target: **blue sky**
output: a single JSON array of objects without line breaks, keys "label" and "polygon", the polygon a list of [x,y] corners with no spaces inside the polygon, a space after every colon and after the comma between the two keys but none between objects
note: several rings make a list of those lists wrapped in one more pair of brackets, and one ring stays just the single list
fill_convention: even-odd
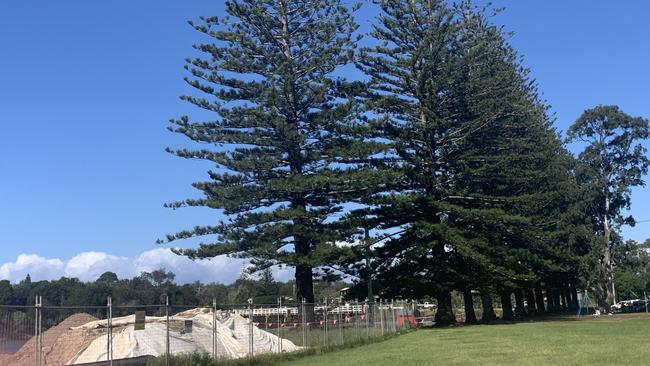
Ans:
[{"label": "blue sky", "polygon": [[[194,111],[177,97],[190,91],[184,82],[183,58],[192,55],[191,45],[202,38],[185,23],[202,15],[221,15],[224,1],[190,0],[179,1],[141,0],[86,1],[5,0],[0,2],[0,108],[3,129],[0,133],[0,189],[2,199],[0,213],[0,262],[0,276],[18,276],[40,264],[52,264],[55,270],[70,274],[78,273],[65,270],[73,259],[91,257],[108,268],[118,262],[143,260],[158,263],[146,255],[160,253],[154,242],[163,235],[198,224],[209,224],[217,220],[215,213],[205,209],[168,210],[162,207],[163,203],[197,195],[189,183],[203,178],[209,166],[202,162],[182,160],[163,152],[166,146],[183,146],[184,139],[166,131],[168,119]],[[536,1],[505,0],[494,3],[508,9],[495,20],[516,34],[510,41],[522,53],[558,119],[557,128],[564,131],[585,109],[600,104],[619,104],[626,113],[650,117],[650,41],[650,3],[643,1]],[[650,219],[650,194],[643,188],[634,190],[632,212],[638,220]],[[229,281],[236,277],[241,265],[217,263],[224,270],[213,272],[208,280]],[[650,222],[624,229],[624,237],[639,240],[650,238]],[[365,30],[373,8],[365,5],[357,15]],[[181,270],[189,265],[167,257],[159,263]],[[20,254],[39,256],[36,261]]]}]

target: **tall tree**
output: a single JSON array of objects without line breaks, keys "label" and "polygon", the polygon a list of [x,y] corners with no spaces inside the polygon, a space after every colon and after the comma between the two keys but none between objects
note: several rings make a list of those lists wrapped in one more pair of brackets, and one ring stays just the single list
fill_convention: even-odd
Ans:
[{"label": "tall tree", "polygon": [[571,171],[573,161],[564,148],[547,114],[547,107],[538,96],[535,83],[531,81],[517,54],[507,42],[507,35],[490,21],[485,9],[475,8],[469,0],[451,9],[442,1],[378,1],[382,11],[372,36],[383,42],[378,46],[362,50],[360,66],[371,78],[367,104],[375,115],[377,128],[393,149],[389,155],[395,161],[388,167],[400,173],[390,190],[368,201],[376,207],[369,221],[392,236],[378,249],[380,282],[391,285],[390,293],[406,296],[434,295],[438,302],[437,324],[453,322],[449,291],[479,289],[487,302],[493,290],[509,302],[511,292],[518,290],[520,308],[523,301],[522,288],[530,289],[543,278],[547,282],[566,273],[573,263],[568,235],[564,230],[570,217],[564,214],[574,202],[564,194],[577,186]]},{"label": "tall tree", "polygon": [[[550,185],[553,179],[548,169],[561,153],[561,143],[551,127],[544,104],[538,98],[535,84],[528,79],[528,70],[523,67],[516,52],[506,41],[507,36],[502,29],[491,22],[485,11],[474,9],[470,1],[465,1],[457,8],[462,26],[461,46],[464,51],[463,64],[463,83],[461,118],[480,128],[473,128],[456,141],[456,147],[449,155],[451,175],[450,193],[444,199],[448,202],[447,221],[461,232],[453,246],[465,267],[469,263],[474,270],[468,276],[477,278],[475,285],[480,289],[484,299],[489,299],[490,287],[499,294],[503,302],[510,303],[510,293],[523,282],[533,281],[543,253],[539,244],[540,224],[534,217],[536,208],[549,201]],[[511,312],[504,312],[504,317],[511,317]]]},{"label": "tall tree", "polygon": [[201,96],[183,96],[184,100],[216,116],[212,121],[192,121],[186,116],[173,120],[171,130],[184,135],[197,142],[209,144],[213,148],[170,150],[179,157],[212,161],[217,168],[209,173],[210,180],[192,184],[203,193],[203,198],[172,203],[170,207],[201,206],[221,210],[228,218],[215,226],[202,226],[167,237],[167,241],[216,234],[216,241],[202,244],[196,249],[178,250],[180,254],[196,259],[226,254],[250,258],[259,269],[275,264],[285,264],[296,268],[297,301],[314,302],[313,283],[314,270],[331,260],[336,252],[335,242],[345,236],[337,229],[336,220],[348,200],[374,184],[371,173],[364,170],[362,158],[371,153],[372,145],[358,141],[352,85],[332,75],[340,68],[352,61],[356,39],[352,36],[357,28],[350,11],[341,0],[237,0],[226,2],[226,18],[204,17],[194,28],[208,37],[208,42],[194,46],[206,56],[187,60],[186,68],[192,75],[187,81]]},{"label": "tall tree", "polygon": [[437,204],[444,193],[446,163],[442,146],[458,126],[454,113],[453,85],[459,56],[455,47],[457,32],[452,12],[443,1],[399,0],[376,1],[381,11],[370,35],[379,42],[377,46],[362,50],[359,67],[371,78],[366,103],[376,124],[376,131],[393,149],[382,158],[393,161],[383,171],[399,171],[396,178],[383,194],[370,197],[366,203],[375,208],[371,215],[379,223],[378,230],[395,235],[388,238],[377,251],[381,258],[378,271],[382,272],[383,282],[395,284],[392,292],[407,296],[433,295],[438,301],[436,324],[448,324],[455,321],[451,306],[450,283],[454,276],[449,272],[451,259],[445,249],[446,243],[440,208]]},{"label": "tall tree", "polygon": [[640,142],[649,136],[648,119],[628,115],[615,106],[599,106],[585,111],[568,130],[567,138],[568,142],[580,142],[587,145],[578,158],[586,168],[591,179],[589,183],[595,202],[593,214],[597,232],[603,238],[598,248],[600,257],[598,303],[608,311],[614,300],[612,249],[612,232],[623,224],[634,224],[633,217],[624,217],[623,212],[631,207],[631,188],[644,185],[644,176],[647,172],[650,161],[646,155],[646,150]]}]

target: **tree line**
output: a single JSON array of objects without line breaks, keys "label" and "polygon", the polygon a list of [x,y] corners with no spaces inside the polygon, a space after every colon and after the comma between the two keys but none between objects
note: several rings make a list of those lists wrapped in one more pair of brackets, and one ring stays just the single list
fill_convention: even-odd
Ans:
[{"label": "tree line", "polygon": [[[198,206],[216,209],[225,219],[166,236],[162,243],[203,236],[205,242],[194,249],[175,249],[178,254],[200,259],[224,254],[251,259],[253,272],[278,264],[295,268],[296,299],[314,303],[314,279],[350,278],[359,297],[436,298],[436,324],[455,323],[451,291],[464,293],[466,322],[476,321],[472,292],[480,293],[484,321],[496,318],[491,301],[495,295],[503,305],[503,319],[512,319],[525,311],[536,314],[578,307],[578,292],[587,288],[595,294],[599,305],[607,309],[613,302],[616,252],[623,243],[618,234],[621,226],[635,221],[623,215],[631,204],[631,187],[643,185],[649,162],[641,141],[648,138],[648,119],[628,115],[616,106],[601,105],[585,111],[562,137],[554,127],[554,119],[517,51],[508,43],[509,33],[492,22],[491,12],[499,9],[475,7],[470,0],[453,4],[440,0],[378,0],[362,5],[378,11],[370,32],[362,35],[353,16],[361,5],[350,7],[340,0],[227,0],[224,17],[203,17],[189,24],[202,35],[203,43],[195,44],[196,57],[186,59],[187,82],[192,92],[180,97],[201,111],[195,119],[185,115],[171,120],[170,130],[184,135],[200,147],[167,150],[182,158],[204,160],[215,164],[205,180],[193,184],[202,196],[166,204],[173,209]],[[566,148],[571,143],[584,150],[575,157]]]},{"label": "tree line", "polygon": [[[30,274],[20,282],[13,284],[6,280],[0,281],[0,305],[21,306],[34,306],[35,296],[42,296],[44,306],[57,307],[75,307],[79,309],[106,306],[108,296],[111,296],[114,307],[124,306],[128,307],[144,305],[160,305],[165,304],[168,296],[170,305],[175,306],[212,306],[214,300],[219,306],[248,304],[248,300],[252,299],[255,304],[276,304],[280,296],[287,303],[294,303],[294,281],[280,282],[276,281],[269,270],[262,271],[258,276],[243,275],[231,284],[193,282],[186,284],[176,284],[175,273],[161,269],[150,272],[143,272],[139,275],[129,279],[119,279],[114,272],[105,272],[94,281],[83,282],[76,278],[63,277],[57,280],[47,281],[32,281]],[[315,292],[319,300],[340,298],[342,289],[350,285],[339,281],[329,282],[316,282]]]}]

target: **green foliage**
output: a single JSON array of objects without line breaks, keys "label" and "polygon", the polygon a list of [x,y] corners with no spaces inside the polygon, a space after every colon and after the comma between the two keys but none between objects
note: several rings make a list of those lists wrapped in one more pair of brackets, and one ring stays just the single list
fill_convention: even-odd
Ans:
[{"label": "green foliage", "polygon": [[612,257],[614,266],[614,278],[617,300],[641,299],[644,298],[644,293],[650,291],[650,254],[647,248],[644,244],[640,244],[632,240],[624,242],[618,241],[613,247]]},{"label": "green foliage", "polygon": [[99,277],[96,281],[98,283],[103,283],[107,285],[112,285],[118,282],[119,280],[117,275],[113,272],[108,271],[99,276],[101,277]]},{"label": "green foliage", "polygon": [[583,167],[584,184],[594,202],[587,214],[591,216],[594,229],[602,238],[600,245],[594,246],[595,256],[599,258],[598,275],[595,284],[599,305],[609,308],[614,299],[612,249],[614,243],[613,234],[623,224],[634,224],[633,217],[623,217],[623,212],[630,208],[632,187],[645,185],[643,178],[648,171],[650,160],[646,155],[646,150],[640,142],[650,136],[650,131],[647,118],[633,117],[623,112],[616,106],[599,106],[585,111],[571,127],[568,132],[568,141],[586,144],[585,149],[578,155]]},{"label": "green foliage", "polygon": [[[382,245],[375,247],[376,284],[382,286],[384,295],[411,297],[435,296],[440,308],[451,307],[449,292],[453,289],[493,287],[508,290],[542,281],[548,283],[558,281],[560,286],[576,281],[579,252],[573,246],[584,223],[577,214],[579,186],[572,172],[575,163],[564,148],[547,115],[547,107],[538,96],[535,83],[531,81],[517,54],[507,42],[507,33],[489,21],[485,9],[477,9],[468,1],[452,7],[443,1],[378,1],[381,12],[371,34],[379,45],[361,50],[359,68],[371,78],[365,95],[366,115],[374,127],[366,139],[379,138],[388,146],[387,153],[376,157],[376,165],[388,181],[383,191],[363,197],[367,208],[351,215],[365,228],[374,228]],[[362,273],[363,261],[359,259],[355,270]]]},{"label": "green foliage", "polygon": [[450,256],[445,249],[455,234],[444,221],[442,200],[450,188],[448,150],[465,127],[458,114],[461,95],[463,54],[459,44],[460,28],[451,11],[443,1],[416,1],[408,2],[388,0],[378,2],[381,12],[371,34],[379,45],[361,50],[359,68],[371,77],[365,99],[365,103],[373,120],[375,136],[383,139],[390,148],[387,153],[376,158],[385,178],[392,178],[381,193],[366,197],[364,202],[370,207],[369,211],[357,213],[370,218],[362,226],[391,233],[377,250],[376,270],[384,284],[393,284],[386,289],[388,294],[416,297],[432,294],[442,296],[449,291],[449,281],[455,276]]},{"label": "green foliage", "polygon": [[[176,277],[173,273],[160,270],[145,272],[131,279],[120,279],[112,272],[103,273],[95,282],[82,282],[75,278],[63,277],[59,280],[31,282],[22,281],[13,285],[7,281],[0,281],[0,305],[33,305],[36,295],[41,295],[45,306],[68,306],[81,308],[91,306],[106,306],[107,296],[112,296],[114,305],[156,305],[165,303],[165,297],[169,296],[170,304],[180,306],[211,306],[214,299],[221,305],[238,304],[246,304],[249,298],[254,298],[256,304],[276,304],[280,295],[286,303],[294,303],[295,281],[276,282],[271,275],[263,275],[258,279],[245,276],[228,285],[213,283],[205,284],[198,282],[180,285],[173,283],[170,279]],[[315,282],[315,293],[318,299],[339,299],[340,290],[349,284],[338,282]],[[168,279],[155,281],[156,273],[163,274]]]},{"label": "green foliage", "polygon": [[568,132],[568,142],[583,142],[586,146],[580,154],[579,159],[588,170],[591,180],[591,188],[596,196],[598,204],[597,210],[594,214],[599,223],[599,231],[604,232],[605,216],[615,224],[633,223],[633,219],[621,216],[622,211],[630,208],[630,195],[632,187],[645,185],[643,178],[647,172],[650,161],[646,154],[647,150],[640,142],[650,137],[650,131],[647,119],[640,117],[633,117],[623,112],[616,106],[600,106],[586,110],[571,127]]},{"label": "green foliage", "polygon": [[648,286],[647,278],[644,278],[636,273],[626,270],[616,269],[614,272],[614,280],[617,298],[621,300],[640,299],[644,299],[644,292],[647,291],[647,284]]},{"label": "green foliage", "polygon": [[167,241],[199,236],[217,236],[215,241],[203,244],[197,249],[179,250],[180,254],[198,258],[227,254],[250,258],[258,270],[274,264],[285,264],[296,268],[297,296],[313,303],[312,269],[337,260],[336,241],[346,237],[346,231],[335,223],[343,205],[374,184],[373,170],[365,169],[364,158],[378,149],[372,144],[362,143],[356,136],[361,128],[356,119],[355,85],[336,78],[333,73],[353,60],[356,39],[352,36],[357,28],[348,8],[339,0],[298,1],[292,0],[272,1],[238,0],[227,2],[225,18],[209,17],[191,25],[206,37],[206,43],[194,45],[203,56],[187,60],[188,83],[200,96],[187,95],[181,98],[215,117],[211,121],[193,120],[186,116],[173,120],[171,130],[209,147],[197,150],[169,150],[182,158],[206,160],[215,164],[215,170],[209,172],[209,181],[193,183],[204,197],[173,203],[169,207],[201,206],[222,210],[229,218],[217,225],[199,227],[168,236]]},{"label": "green foliage", "polygon": [[[504,305],[503,317],[508,317],[511,292],[521,315],[525,296],[532,311],[563,310],[577,305],[577,290],[611,278],[613,237],[620,226],[634,221],[620,214],[630,206],[630,187],[641,185],[650,163],[640,142],[648,137],[648,120],[623,113],[617,107],[601,106],[585,112],[568,131],[568,140],[588,143],[577,160],[567,151],[553,125],[553,119],[519,55],[508,42],[509,34],[490,20],[491,7],[478,8],[469,0],[453,4],[443,0],[375,0],[379,13],[370,31],[370,42],[356,54],[357,27],[350,10],[339,0],[297,1],[236,0],[227,3],[225,18],[209,17],[191,25],[208,40],[194,47],[202,56],[187,60],[188,82],[195,94],[182,98],[202,110],[207,120],[179,117],[169,128],[206,148],[168,150],[180,157],[205,160],[215,165],[206,181],[193,183],[203,197],[169,204],[173,208],[200,206],[220,210],[227,216],[223,222],[169,235],[165,243],[199,236],[209,240],[193,249],[179,249],[175,252],[195,259],[225,254],[252,259],[252,272],[263,270],[259,289],[248,278],[242,278],[233,285],[232,300],[256,296],[259,301],[270,301],[278,290],[267,269],[274,264],[296,267],[296,300],[314,301],[314,274],[327,281],[343,273],[358,279],[348,296],[372,296],[373,285],[381,296],[430,297],[437,299],[437,324],[454,322],[451,291],[479,290],[487,307],[496,293]],[[354,82],[335,77],[339,69],[354,63],[366,81]],[[621,265],[621,285],[632,291],[640,285],[636,271]],[[149,280],[162,287],[165,279]]]},{"label": "green foliage", "polygon": [[14,299],[14,291],[12,286],[10,282],[6,280],[2,280],[1,282],[0,280],[0,304],[13,304],[15,300]]}]

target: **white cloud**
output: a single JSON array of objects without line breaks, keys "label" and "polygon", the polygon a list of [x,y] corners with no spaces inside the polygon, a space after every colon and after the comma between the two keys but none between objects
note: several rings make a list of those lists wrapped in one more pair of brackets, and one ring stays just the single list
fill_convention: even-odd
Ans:
[{"label": "white cloud", "polygon": [[65,275],[68,277],[76,277],[83,281],[92,281],[96,279],[103,273],[107,271],[112,271],[123,277],[132,277],[133,273],[130,269],[131,265],[131,260],[126,257],[120,257],[101,252],[96,252],[92,251],[78,254],[69,260],[65,267]]},{"label": "white cloud", "polygon": [[275,280],[281,282],[286,282],[292,279],[294,279],[295,275],[295,270],[293,267],[283,266],[276,266],[272,267],[272,273]]},{"label": "white cloud", "polygon": [[186,283],[195,281],[199,281],[205,283],[215,282],[220,283],[231,283],[239,277],[243,269],[248,266],[248,261],[240,259],[223,256],[193,261],[185,257],[176,255],[168,249],[158,248],[149,251],[145,251],[135,258],[133,263],[136,273],[146,272],[150,272],[157,269],[163,268],[176,274],[176,281],[180,283]]},{"label": "white cloud", "polygon": [[[130,278],[144,272],[149,272],[159,269],[170,271],[176,274],[176,283],[187,283],[198,281],[205,283],[215,282],[220,283],[230,283],[237,279],[243,271],[249,264],[247,260],[221,256],[213,258],[193,261],[185,257],[179,256],[165,248],[156,248],[142,253],[132,258],[113,255],[106,253],[93,251],[80,253],[66,261],[58,258],[46,258],[31,254],[20,254],[15,262],[10,262],[0,265],[0,280],[8,280],[14,283],[21,281],[29,273],[33,281],[58,279],[63,276],[78,278],[83,281],[93,281],[106,271],[115,272],[119,278]],[[290,269],[275,269],[274,274],[278,279],[285,280],[290,278],[289,273]]]},{"label": "white cloud", "polygon": [[47,259],[38,255],[28,254],[20,254],[15,262],[4,263],[0,267],[0,279],[7,279],[13,282],[17,282],[25,278],[29,273],[33,280],[37,280],[41,278],[50,278],[51,275],[59,276],[63,273],[64,263],[61,259]]}]

